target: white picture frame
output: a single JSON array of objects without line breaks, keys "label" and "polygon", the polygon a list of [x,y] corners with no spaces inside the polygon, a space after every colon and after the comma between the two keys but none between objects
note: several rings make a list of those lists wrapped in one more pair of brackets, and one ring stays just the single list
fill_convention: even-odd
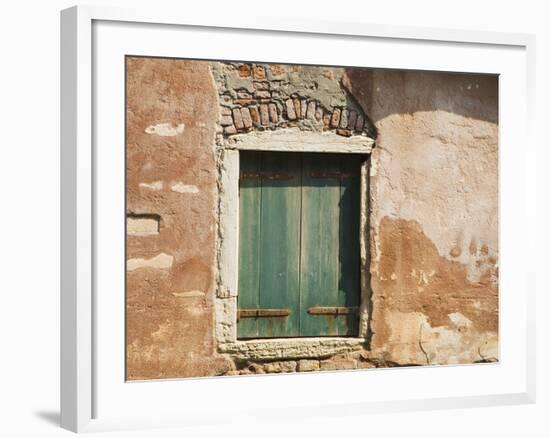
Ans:
[{"label": "white picture frame", "polygon": [[[535,324],[533,268],[535,233],[535,208],[534,67],[535,40],[533,35],[464,31],[336,22],[294,21],[265,17],[228,22],[224,15],[194,16],[187,11],[131,10],[106,7],[79,6],[62,11],[61,16],[61,416],[61,426],[75,432],[201,424],[216,418],[217,422],[261,416],[276,409],[278,416],[299,417],[370,413],[528,403],[535,401]],[[373,46],[382,45],[392,54],[400,53],[399,61],[385,61],[382,55],[371,66],[434,70],[487,72],[501,74],[500,105],[500,203],[501,218],[500,239],[503,250],[501,264],[501,360],[499,364],[326,373],[322,374],[180,380],[126,383],[123,378],[124,351],[119,340],[123,339],[124,313],[120,311],[121,298],[98,297],[110,281],[119,281],[125,266],[123,257],[111,272],[103,269],[108,257],[120,257],[119,250],[104,253],[111,236],[119,243],[124,216],[114,226],[101,211],[125,212],[118,189],[108,198],[106,188],[124,184],[123,167],[119,167],[125,144],[120,142],[120,121],[124,119],[124,107],[118,105],[124,82],[119,63],[121,53],[142,55],[225,59],[199,37],[189,50],[171,48],[174,32],[195,32],[203,38],[244,38],[251,33],[257,38],[285,39],[286,56],[273,49],[272,59],[296,62],[306,56],[288,41],[306,38],[313,49],[320,40]],[[97,146],[113,133],[101,124],[104,117],[117,118],[118,130],[113,139],[115,158],[97,153]],[[239,411],[236,392],[245,397],[258,391],[270,393],[270,403]],[[293,388],[307,395],[292,404],[285,404],[284,391]],[[339,388],[358,387],[368,381],[370,396],[353,391],[342,398]],[[345,62],[345,53],[320,55],[316,57],[332,63]],[[253,43],[247,52],[237,48],[234,56],[254,60]],[[324,402],[318,385],[333,396],[330,403]],[[177,398],[184,392],[192,395],[192,403]],[[110,70],[104,61],[114,57],[116,66]],[[98,90],[109,90],[109,106]],[[478,386],[476,391],[465,382],[472,379]],[[114,333],[112,342],[105,337],[106,330]],[[523,223],[521,237],[513,233]],[[454,380],[454,389],[441,384]],[[507,315],[515,314],[513,322]]]}]

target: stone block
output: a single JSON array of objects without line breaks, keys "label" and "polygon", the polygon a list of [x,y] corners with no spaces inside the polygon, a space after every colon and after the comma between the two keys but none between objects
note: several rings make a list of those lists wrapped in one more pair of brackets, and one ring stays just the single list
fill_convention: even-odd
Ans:
[{"label": "stone block", "polygon": [[333,128],[337,128],[339,126],[341,110],[337,108],[333,111],[330,122],[330,126]]},{"label": "stone block", "polygon": [[242,120],[245,128],[248,129],[252,127],[252,120],[250,112],[248,108],[242,108],[241,111]]},{"label": "stone block", "polygon": [[224,127],[224,133],[228,135],[235,134],[237,133],[237,130],[234,125],[230,125],[232,126],[228,126]]},{"label": "stone block", "polygon": [[237,92],[237,98],[240,99],[248,99],[252,98],[252,96],[248,91],[240,90],[238,91]]},{"label": "stone block", "polygon": [[278,121],[278,112],[276,104],[272,103],[270,103],[268,107],[269,109],[269,116],[272,123],[277,123]]},{"label": "stone block", "polygon": [[347,128],[348,122],[348,115],[349,113],[347,109],[343,109],[341,112],[340,119],[340,125],[339,123],[340,128]]},{"label": "stone block", "polygon": [[293,100],[296,116],[297,118],[301,118],[301,106],[300,99],[297,98],[293,98]]},{"label": "stone block", "polygon": [[344,370],[357,369],[357,361],[354,359],[327,359],[329,360],[324,360],[320,362],[320,370],[323,371]]},{"label": "stone block", "polygon": [[307,106],[307,118],[313,120],[315,119],[316,103],[315,101],[310,101]]},{"label": "stone block", "polygon": [[266,90],[257,90],[254,95],[255,98],[262,99],[269,99],[271,98],[271,94],[270,91]]},{"label": "stone block", "polygon": [[292,100],[290,99],[288,99],[285,103],[285,105],[287,117],[290,120],[295,120],[296,118],[296,114],[294,104]]},{"label": "stone block", "polygon": [[269,126],[269,112],[268,105],[266,104],[261,104],[260,107],[260,114],[261,124],[264,126]]},{"label": "stone block", "polygon": [[251,67],[249,64],[245,64],[241,66],[240,66],[238,70],[240,78],[241,77],[250,77],[251,73]]},{"label": "stone block", "polygon": [[256,80],[262,80],[266,79],[266,75],[265,68],[262,66],[255,66],[253,69],[253,78]]},{"label": "stone block", "polygon": [[297,367],[296,361],[279,361],[277,362],[271,362],[265,364],[264,369],[267,373],[276,373],[295,372]]},{"label": "stone block", "polygon": [[313,360],[303,359],[305,360],[300,360],[298,363],[297,370],[300,372],[304,372],[319,371],[320,369],[320,361],[318,360]]},{"label": "stone block", "polygon": [[305,99],[301,99],[300,104],[301,109],[300,116],[303,120],[306,116],[307,112],[307,100]]},{"label": "stone block", "polygon": [[242,117],[241,112],[238,108],[234,108],[232,111],[233,115],[234,124],[237,130],[241,130],[244,129],[244,125]]},{"label": "stone block", "polygon": [[323,119],[323,117],[324,113],[323,110],[321,106],[317,106],[317,108],[315,112],[315,120],[320,121],[324,120]]},{"label": "stone block", "polygon": [[256,90],[269,90],[270,88],[270,83],[268,82],[254,82],[253,85]]},{"label": "stone block", "polygon": [[249,107],[250,114],[252,121],[253,125],[256,127],[260,125],[260,116],[259,111],[257,106],[253,106]]},{"label": "stone block", "polygon": [[231,116],[229,115],[224,115],[220,118],[220,122],[221,126],[228,126],[233,125],[233,120]]},{"label": "stone block", "polygon": [[339,128],[337,129],[336,130],[336,134],[347,137],[351,137],[352,133],[353,132],[347,129]]},{"label": "stone block", "polygon": [[279,78],[283,77],[286,73],[286,68],[282,65],[275,64],[271,64],[270,66],[269,64],[269,71],[271,75],[272,78]]}]

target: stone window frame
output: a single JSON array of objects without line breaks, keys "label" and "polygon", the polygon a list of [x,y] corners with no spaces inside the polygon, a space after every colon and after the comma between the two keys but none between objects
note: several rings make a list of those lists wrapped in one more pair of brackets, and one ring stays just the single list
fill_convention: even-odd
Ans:
[{"label": "stone window frame", "polygon": [[[216,253],[217,257],[217,280],[215,302],[215,335],[218,352],[228,354],[238,360],[270,360],[326,357],[361,349],[368,339],[371,296],[369,276],[369,238],[368,227],[369,205],[368,187],[370,155],[375,143],[374,139],[364,135],[344,137],[330,131],[321,132],[305,131],[295,128],[280,129],[239,134],[226,138],[218,144],[218,221]],[[253,339],[241,340],[237,339],[237,314],[239,247],[239,189],[240,151],[343,153],[359,154],[368,157],[362,163],[360,177],[360,287],[359,332],[357,337],[308,337]]]}]

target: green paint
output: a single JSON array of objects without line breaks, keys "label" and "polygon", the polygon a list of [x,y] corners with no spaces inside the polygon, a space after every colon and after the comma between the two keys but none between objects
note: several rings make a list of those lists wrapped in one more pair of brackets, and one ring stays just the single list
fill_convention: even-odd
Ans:
[{"label": "green paint", "polygon": [[[260,263],[260,236],[261,228],[260,217],[261,195],[261,183],[259,179],[240,179],[239,198],[239,221],[240,225],[239,236],[239,294],[238,299],[240,308],[259,308],[259,297]],[[260,153],[252,152],[241,156],[240,164],[241,174],[256,174],[260,172],[261,158]],[[258,318],[243,318],[238,321],[238,332],[240,337],[253,338],[258,336]]]},{"label": "green paint", "polygon": [[297,311],[299,304],[299,266],[300,250],[299,246],[300,226],[300,156],[292,153],[263,153],[262,158],[262,168],[261,195],[260,278],[259,300],[261,308],[290,308],[292,313],[289,317],[259,318],[259,337],[299,336],[299,315]]},{"label": "green paint", "polygon": [[291,309],[291,316],[284,317],[241,318],[238,323],[238,338],[314,336],[356,336],[358,331],[358,315],[309,315],[307,309],[314,306],[358,306],[360,278],[359,269],[360,157],[356,155],[244,152],[241,156],[239,264],[239,308]]},{"label": "green paint", "polygon": [[306,336],[313,336],[324,335],[333,336],[337,335],[330,316],[308,315],[307,308],[315,306],[335,306],[338,292],[339,213],[340,189],[340,182],[337,176],[339,172],[339,155],[307,154],[303,156],[302,179],[302,215],[301,260],[301,335]]}]

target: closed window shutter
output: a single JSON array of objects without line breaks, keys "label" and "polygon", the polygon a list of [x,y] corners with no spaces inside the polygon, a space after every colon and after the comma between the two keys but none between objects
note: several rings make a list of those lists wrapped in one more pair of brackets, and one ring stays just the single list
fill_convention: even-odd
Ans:
[{"label": "closed window shutter", "polygon": [[240,194],[240,208],[238,326],[238,338],[258,338],[312,336],[356,336],[358,328],[359,282],[359,182],[360,156],[338,154],[313,154],[266,152],[242,152],[241,157]]}]

